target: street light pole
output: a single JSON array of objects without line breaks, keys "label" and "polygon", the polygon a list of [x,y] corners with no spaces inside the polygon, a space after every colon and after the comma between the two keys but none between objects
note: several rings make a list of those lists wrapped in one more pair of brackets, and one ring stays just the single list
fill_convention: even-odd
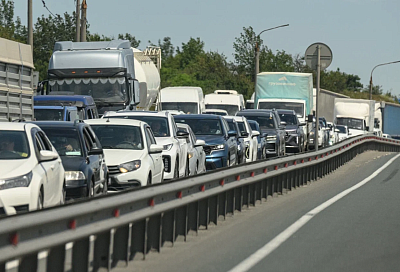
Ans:
[{"label": "street light pole", "polygon": [[400,61],[399,59],[399,61],[395,61],[386,63],[379,64],[374,67],[371,72],[370,81],[369,96],[369,100],[372,100],[372,93],[373,83],[372,76],[373,72],[377,67],[386,65],[390,64],[399,63]]},{"label": "street light pole", "polygon": [[267,29],[266,29],[262,31],[256,36],[255,53],[255,78],[254,83],[255,81],[255,87],[257,83],[257,75],[259,72],[259,57],[260,53],[259,48],[258,39],[263,32],[264,32],[278,28],[289,26],[289,24],[284,24],[286,25],[282,25],[275,27]]}]

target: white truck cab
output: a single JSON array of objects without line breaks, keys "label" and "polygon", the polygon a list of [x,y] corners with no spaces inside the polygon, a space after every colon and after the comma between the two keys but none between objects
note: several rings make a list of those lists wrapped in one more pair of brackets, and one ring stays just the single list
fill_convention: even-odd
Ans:
[{"label": "white truck cab", "polygon": [[204,103],[203,90],[199,87],[168,87],[160,90],[157,106],[157,111],[171,111],[169,110],[177,111],[181,111],[187,114],[200,114],[205,110]]},{"label": "white truck cab", "polygon": [[243,95],[236,92],[238,91],[230,90],[217,90],[213,92],[215,93],[205,95],[204,102],[205,100],[205,109],[215,109],[226,110],[229,115],[233,116],[239,111],[245,109],[245,105]]}]

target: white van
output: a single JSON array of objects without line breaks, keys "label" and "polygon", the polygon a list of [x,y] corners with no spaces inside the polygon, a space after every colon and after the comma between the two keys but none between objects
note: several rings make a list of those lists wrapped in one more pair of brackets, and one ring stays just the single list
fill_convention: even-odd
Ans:
[{"label": "white van", "polygon": [[205,108],[204,103],[203,90],[199,87],[168,87],[160,90],[157,111],[168,111],[172,110],[177,111],[181,111],[187,114],[201,114]]},{"label": "white van", "polygon": [[217,109],[226,110],[229,115],[233,116],[239,111],[245,109],[244,99],[242,94],[238,94],[237,91],[231,90],[217,90],[211,94],[205,95],[205,109]]}]

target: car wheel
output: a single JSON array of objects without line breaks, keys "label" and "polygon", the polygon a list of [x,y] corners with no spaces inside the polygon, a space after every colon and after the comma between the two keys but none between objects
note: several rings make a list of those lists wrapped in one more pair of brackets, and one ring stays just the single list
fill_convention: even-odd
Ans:
[{"label": "car wheel", "polygon": [[151,173],[150,171],[147,181],[147,186],[151,185],[152,183],[152,178]]},{"label": "car wheel", "polygon": [[185,177],[189,176],[190,172],[189,165],[189,161],[187,161],[186,166],[185,173]]},{"label": "car wheel", "polygon": [[231,162],[230,161],[230,155],[229,153],[227,160],[227,165],[225,166],[230,167]]},{"label": "car wheel", "polygon": [[199,174],[198,173],[199,169],[199,162],[198,161],[196,162],[195,175]]},{"label": "car wheel", "polygon": [[179,163],[177,159],[175,166],[174,175],[173,177],[174,179],[179,178]]},{"label": "car wheel", "polygon": [[89,190],[88,197],[90,198],[94,197],[94,182],[92,179],[89,186]]},{"label": "car wheel", "polygon": [[60,203],[60,205],[64,205],[65,203],[66,195],[65,180],[62,187],[62,193]]},{"label": "car wheel", "polygon": [[103,188],[103,194],[107,194],[108,192],[108,176],[106,176],[106,177]]},{"label": "car wheel", "polygon": [[39,210],[43,209],[43,203],[44,199],[43,201],[44,198],[42,188],[41,188],[39,192],[37,207],[37,210]]}]

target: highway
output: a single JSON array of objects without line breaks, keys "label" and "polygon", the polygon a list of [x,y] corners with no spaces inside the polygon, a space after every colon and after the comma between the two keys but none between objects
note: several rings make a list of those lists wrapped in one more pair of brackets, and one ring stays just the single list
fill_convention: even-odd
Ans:
[{"label": "highway", "polygon": [[[152,251],[143,262],[140,258],[130,263],[128,267],[118,266],[112,270],[118,272],[133,271],[277,271],[397,271],[400,266],[399,252],[400,234],[400,218],[396,216],[400,211],[398,193],[400,189],[399,158],[366,183],[310,217],[309,221],[287,236],[287,241],[281,240],[275,243],[275,249],[257,259],[253,254],[267,245],[279,235],[287,232],[287,228],[318,206],[367,178],[398,154],[370,151],[360,155],[333,173],[313,183],[289,192],[283,196],[277,196],[240,213],[227,217],[226,221],[219,222],[217,227],[209,227],[208,231],[200,231],[197,237],[194,232],[189,236],[187,242],[176,242],[173,248],[167,244],[161,249],[161,254]],[[238,266],[245,264],[245,268]]]}]

